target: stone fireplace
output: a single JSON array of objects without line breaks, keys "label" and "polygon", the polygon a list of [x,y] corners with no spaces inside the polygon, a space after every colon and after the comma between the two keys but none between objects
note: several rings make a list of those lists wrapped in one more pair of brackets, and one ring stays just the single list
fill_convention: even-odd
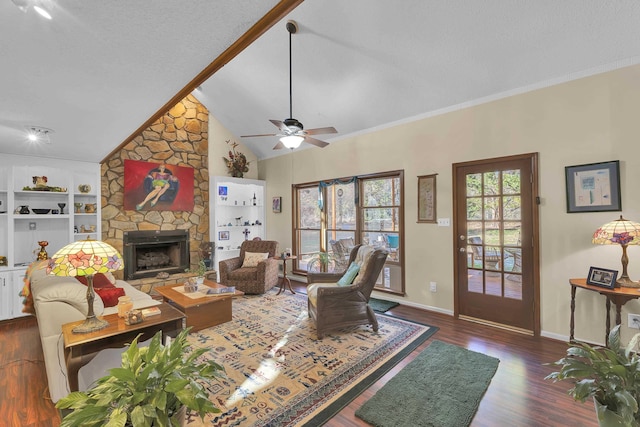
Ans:
[{"label": "stone fireplace", "polygon": [[183,273],[190,267],[189,232],[185,230],[173,230],[169,231],[155,230],[147,231],[128,231],[123,233],[124,280],[133,280],[151,277],[155,277],[160,273]]}]

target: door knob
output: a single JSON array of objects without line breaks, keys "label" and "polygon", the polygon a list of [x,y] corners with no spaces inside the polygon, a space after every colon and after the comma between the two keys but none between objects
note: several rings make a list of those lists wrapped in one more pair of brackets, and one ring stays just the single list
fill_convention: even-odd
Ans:
[{"label": "door knob", "polygon": [[464,241],[466,237],[465,235],[460,235],[459,238],[461,241]]},{"label": "door knob", "polygon": [[458,251],[462,252],[466,252],[466,248],[462,247],[458,249],[460,250]]}]

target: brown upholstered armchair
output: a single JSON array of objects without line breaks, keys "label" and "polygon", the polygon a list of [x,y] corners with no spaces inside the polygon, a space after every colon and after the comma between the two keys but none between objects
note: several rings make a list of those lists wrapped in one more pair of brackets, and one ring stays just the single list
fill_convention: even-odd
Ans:
[{"label": "brown upholstered armchair", "polygon": [[[235,286],[237,290],[242,291],[247,294],[261,294],[266,292],[277,285],[279,279],[278,272],[278,261],[273,258],[276,254],[278,242],[274,241],[260,240],[247,240],[242,243],[239,256],[225,260],[219,262],[220,283],[226,286]],[[257,263],[257,266],[251,267],[243,266],[246,253],[268,253],[268,258]]]},{"label": "brown upholstered armchair", "polygon": [[328,273],[310,273],[307,277],[308,308],[309,316],[315,321],[318,339],[322,339],[327,331],[363,324],[371,324],[374,331],[378,331],[378,323],[373,310],[368,304],[371,293],[386,260],[388,253],[381,249],[375,250],[370,246],[357,245],[351,252],[349,262],[362,262],[361,269],[352,284],[347,286],[336,285],[342,274]]}]

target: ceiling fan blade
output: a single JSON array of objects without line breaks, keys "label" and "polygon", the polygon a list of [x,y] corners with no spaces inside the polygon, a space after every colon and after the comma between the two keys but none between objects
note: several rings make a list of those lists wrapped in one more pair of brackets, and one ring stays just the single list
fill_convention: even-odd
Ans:
[{"label": "ceiling fan blade", "polygon": [[304,141],[308,143],[316,146],[321,148],[326,147],[330,143],[320,140],[307,136],[305,136]]},{"label": "ceiling fan blade", "polygon": [[242,135],[241,138],[250,137],[262,137],[271,136],[275,136],[278,134],[257,134],[253,135]]},{"label": "ceiling fan blade", "polygon": [[275,125],[281,132],[283,132],[288,135],[289,134],[291,133],[290,129],[285,125],[283,121],[270,119],[269,121]]},{"label": "ceiling fan blade", "polygon": [[317,128],[305,130],[302,132],[306,135],[330,134],[338,133],[337,130],[333,127],[324,127],[322,128]]},{"label": "ceiling fan blade", "polygon": [[275,150],[285,148],[284,144],[282,142],[278,142],[278,144],[277,144],[272,148]]}]

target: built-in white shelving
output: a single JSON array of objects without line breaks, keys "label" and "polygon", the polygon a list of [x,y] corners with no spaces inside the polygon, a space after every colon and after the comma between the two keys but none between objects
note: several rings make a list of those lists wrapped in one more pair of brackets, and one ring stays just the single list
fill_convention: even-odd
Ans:
[{"label": "built-in white shelving", "polygon": [[244,240],[250,240],[258,237],[264,239],[266,231],[265,220],[265,181],[237,178],[214,176],[211,181],[210,213],[211,211],[210,240],[214,246],[213,265],[217,271],[219,261],[238,256],[240,246]]},{"label": "built-in white shelving", "polygon": [[[23,285],[24,273],[29,264],[36,260],[40,248],[39,241],[48,241],[45,249],[50,256],[69,242],[88,238],[99,239],[101,234],[100,209],[100,169],[99,164],[7,155],[3,155],[0,161],[0,258],[5,265],[0,265],[0,320],[15,317],[21,315],[22,298],[18,296]],[[47,176],[46,186],[37,186],[34,182],[35,176]],[[85,209],[88,203],[96,207],[88,214]],[[90,190],[85,192],[79,190],[80,185],[90,186]],[[81,204],[79,213],[74,212],[74,203]],[[33,209],[45,209],[47,213],[37,214]],[[83,191],[88,187],[81,187]]]}]

